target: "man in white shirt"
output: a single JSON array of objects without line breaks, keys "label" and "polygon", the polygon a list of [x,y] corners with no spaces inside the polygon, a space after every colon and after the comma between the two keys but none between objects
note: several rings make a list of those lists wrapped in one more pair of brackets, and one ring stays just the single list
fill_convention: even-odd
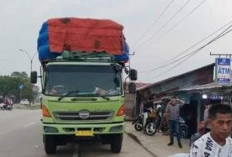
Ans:
[{"label": "man in white shirt", "polygon": [[209,112],[208,123],[211,127],[211,131],[203,136],[193,143],[190,153],[190,157],[232,157],[232,140],[230,136],[231,135],[232,121],[232,110],[230,106],[228,105],[215,105],[211,107],[210,106]]}]

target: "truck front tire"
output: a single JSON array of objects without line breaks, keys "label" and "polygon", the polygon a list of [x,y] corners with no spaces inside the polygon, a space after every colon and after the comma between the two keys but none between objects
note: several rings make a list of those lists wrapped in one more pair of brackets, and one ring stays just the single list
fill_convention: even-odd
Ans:
[{"label": "truck front tire", "polygon": [[44,147],[46,154],[50,155],[51,154],[55,154],[56,150],[56,144],[54,136],[45,135],[43,136],[44,140],[43,138],[44,142]]},{"label": "truck front tire", "polygon": [[111,152],[116,153],[120,153],[121,151],[122,144],[123,138],[123,134],[114,134],[116,135],[112,135],[111,141],[110,146],[111,144]]}]

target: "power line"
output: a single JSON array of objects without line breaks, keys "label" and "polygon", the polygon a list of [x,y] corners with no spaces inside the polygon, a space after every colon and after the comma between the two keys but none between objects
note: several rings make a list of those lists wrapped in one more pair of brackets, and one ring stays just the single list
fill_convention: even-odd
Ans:
[{"label": "power line", "polygon": [[[167,61],[165,62],[169,62],[165,64],[153,69],[145,71],[141,71],[144,72],[149,72],[158,70],[171,65],[172,64],[173,64],[182,59],[186,57],[186,55],[180,58],[177,58],[184,54],[188,52],[190,50],[204,41],[210,37],[218,32],[224,28],[228,25],[232,23],[232,21],[229,22],[218,29],[212,33],[196,43],[190,47],[183,51],[179,53],[178,54]],[[226,30],[230,28],[231,26],[226,29]]]},{"label": "power line", "polygon": [[230,26],[222,32],[216,37],[206,44],[202,46],[196,50],[192,52],[187,55],[186,54],[186,58],[177,64],[175,65],[171,68],[162,73],[159,74],[153,77],[159,77],[169,72],[184,62],[190,58],[204,48],[215,41],[224,36],[230,32],[232,31],[232,29],[228,30],[228,29],[232,27],[232,25]]},{"label": "power line", "polygon": [[[177,10],[173,15],[173,16],[170,17],[158,30],[154,33],[152,35],[149,41],[150,41],[149,44],[156,35],[157,37],[157,35],[162,29],[166,27],[166,25],[168,25],[181,11],[192,1],[190,0],[189,0],[185,2],[183,6],[182,4],[182,7]],[[139,47],[141,44],[143,43],[139,44]]]},{"label": "power line", "polygon": [[232,29],[230,29],[232,26],[231,24],[228,28],[227,28],[221,33],[216,37],[210,41],[206,44],[202,46],[194,51],[193,51],[187,55],[186,55],[187,57],[183,60],[171,68],[166,71],[155,76],[153,77],[161,76],[169,72],[178,66],[182,64],[184,63],[182,62],[184,62],[190,58],[194,55],[196,54],[209,45],[217,40],[221,38],[232,31]]},{"label": "power line", "polygon": [[175,61],[178,61],[192,54],[193,53],[195,53],[195,51],[199,52],[199,51],[207,46],[218,39],[222,37],[231,31],[232,30],[229,30],[232,26],[231,24],[230,26],[226,28],[226,29],[213,39],[205,45],[199,48],[191,53],[187,54],[188,55],[183,56],[177,60]]},{"label": "power line", "polygon": [[222,37],[232,31],[232,29],[228,31],[222,35],[221,35],[217,38],[211,41],[197,50],[195,51],[193,52],[195,53],[192,53],[186,58],[179,63],[177,64],[173,67],[167,70],[166,72],[168,72],[172,70],[184,62],[190,58],[194,55],[198,53],[199,52],[204,48],[218,39]]},{"label": "power line", "polygon": [[135,45],[135,44],[140,42],[143,38],[151,29],[161,18],[167,11],[170,7],[174,1],[175,0],[171,0],[171,1],[168,5],[161,13],[158,17],[156,20],[155,18],[155,20],[150,26],[147,30],[144,31],[142,35],[138,38],[134,44],[131,45]]},{"label": "power line", "polygon": [[179,25],[192,14],[202,5],[204,4],[202,3],[204,3],[208,0],[204,0],[202,1],[194,8],[185,16],[178,22],[172,27],[169,29],[163,34],[162,35],[163,37],[167,34],[173,30]]}]

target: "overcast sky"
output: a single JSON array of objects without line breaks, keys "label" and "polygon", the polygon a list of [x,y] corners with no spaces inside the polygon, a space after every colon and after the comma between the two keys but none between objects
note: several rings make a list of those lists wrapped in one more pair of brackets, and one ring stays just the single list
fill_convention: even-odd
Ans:
[{"label": "overcast sky", "polygon": [[[232,32],[207,47],[192,57],[175,68],[170,70],[175,64],[156,71],[148,71],[171,62],[170,59],[196,43],[227,23],[232,20],[232,0],[174,0],[170,7],[161,17],[157,22],[159,16],[170,3],[173,0],[35,0],[8,0],[6,1],[0,0],[0,44],[1,48],[0,59],[0,75],[9,75],[15,71],[23,71],[30,72],[30,63],[29,59],[24,52],[20,52],[19,49],[23,49],[28,52],[30,56],[37,55],[37,43],[38,33],[43,22],[50,18],[59,17],[69,17],[111,19],[116,21],[124,26],[124,33],[130,48],[131,53],[135,51],[135,55],[131,57],[131,63],[132,67],[137,69],[139,74],[139,81],[150,82],[154,82],[189,71],[214,62],[216,56],[210,56],[209,53],[232,53]],[[167,33],[165,33],[187,15],[194,8],[203,1],[205,1],[200,7],[174,29]],[[38,56],[35,56],[33,63],[33,70],[39,71],[40,64],[38,60]],[[197,49],[211,39],[216,36],[216,34],[208,40],[196,46],[193,50]],[[181,10],[174,18],[171,18],[179,10]],[[187,5],[182,9],[180,9],[185,3]],[[167,22],[170,18],[171,21]]]}]

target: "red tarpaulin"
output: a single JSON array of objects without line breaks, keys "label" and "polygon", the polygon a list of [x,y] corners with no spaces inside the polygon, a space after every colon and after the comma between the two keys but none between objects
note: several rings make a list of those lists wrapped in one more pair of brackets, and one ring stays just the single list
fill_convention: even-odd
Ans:
[{"label": "red tarpaulin", "polygon": [[55,19],[48,20],[48,30],[49,36],[50,52],[57,52],[61,53],[65,50],[76,52],[74,51],[83,51],[92,52],[94,51],[99,52],[106,51],[111,54],[116,55],[121,55],[124,50],[124,44],[125,40],[122,32],[123,26],[113,21],[109,20],[86,19],[74,18],[59,18]]}]

